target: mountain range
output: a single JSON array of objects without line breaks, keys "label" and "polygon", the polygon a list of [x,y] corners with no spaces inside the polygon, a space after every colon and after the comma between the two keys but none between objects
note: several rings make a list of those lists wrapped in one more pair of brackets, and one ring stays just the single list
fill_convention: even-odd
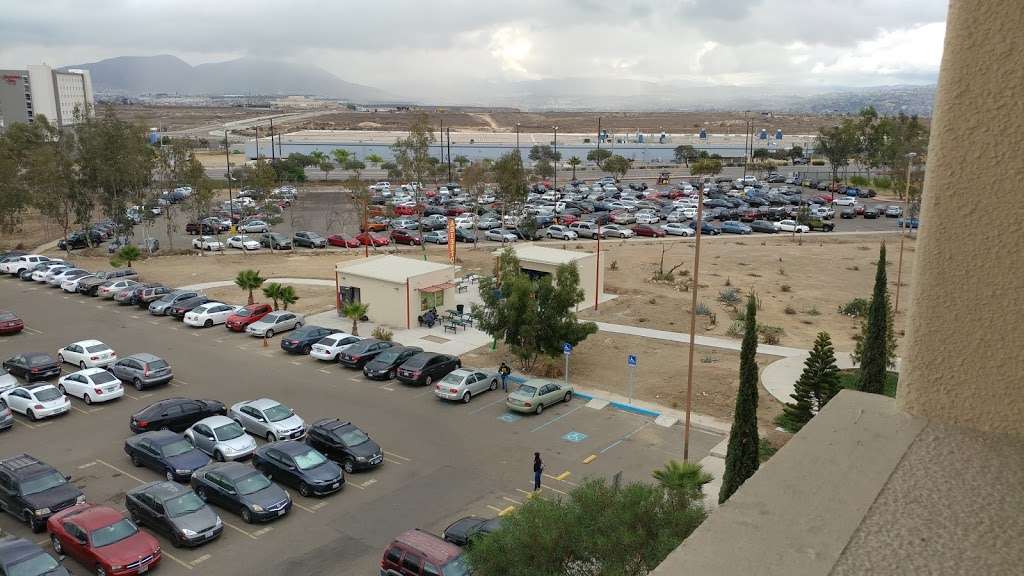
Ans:
[{"label": "mountain range", "polygon": [[373,87],[347,82],[319,67],[246,57],[230,61],[202,64],[193,66],[172,55],[116,57],[92,63],[64,67],[90,70],[95,92],[106,95],[134,96],[146,94],[211,95],[240,94],[267,95],[311,95],[335,98],[359,102],[396,100],[395,96]]}]

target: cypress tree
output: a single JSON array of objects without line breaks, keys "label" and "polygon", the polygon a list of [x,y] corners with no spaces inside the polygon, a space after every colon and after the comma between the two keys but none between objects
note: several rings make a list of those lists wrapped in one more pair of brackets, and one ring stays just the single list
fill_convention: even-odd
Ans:
[{"label": "cypress tree", "polygon": [[748,299],[745,321],[745,331],[742,343],[739,375],[740,379],[735,408],[734,419],[731,429],[721,489],[719,496],[719,503],[725,502],[745,481],[757,471],[759,464],[759,442],[756,411],[758,400],[758,368],[756,362],[757,341],[756,304],[755,296],[751,295]]},{"label": "cypress tree", "polygon": [[880,250],[873,293],[867,316],[867,327],[863,341],[860,377],[858,384],[858,389],[865,392],[881,394],[884,388],[888,361],[887,347],[888,341],[888,304],[885,245],[883,241]]}]

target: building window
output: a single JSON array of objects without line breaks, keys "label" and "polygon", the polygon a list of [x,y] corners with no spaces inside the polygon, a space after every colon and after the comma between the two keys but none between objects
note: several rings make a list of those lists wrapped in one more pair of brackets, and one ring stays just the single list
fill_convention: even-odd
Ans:
[{"label": "building window", "polygon": [[425,311],[431,308],[440,308],[444,306],[444,290],[436,292],[420,292],[421,311]]}]

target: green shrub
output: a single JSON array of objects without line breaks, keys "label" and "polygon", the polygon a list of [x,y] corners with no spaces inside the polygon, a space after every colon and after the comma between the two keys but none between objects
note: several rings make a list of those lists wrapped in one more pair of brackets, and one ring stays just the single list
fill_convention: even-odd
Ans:
[{"label": "green shrub", "polygon": [[742,320],[735,320],[726,331],[726,335],[737,338],[741,338],[743,335],[745,326],[745,322]]},{"label": "green shrub", "polygon": [[887,177],[876,177],[873,181],[875,187],[888,189],[892,187],[892,182],[891,178]]},{"label": "green shrub", "polygon": [[790,306],[786,306],[783,312],[787,315],[794,315],[798,312],[797,311],[794,307]]},{"label": "green shrub", "polygon": [[812,316],[816,316],[820,315],[820,311],[815,307],[812,307],[804,312],[807,314]]},{"label": "green shrub", "polygon": [[695,311],[697,315],[707,316],[711,316],[711,311],[709,307],[701,301],[696,307]]},{"label": "green shrub", "polygon": [[725,305],[734,307],[740,303],[742,299],[737,289],[733,288],[728,288],[719,292],[718,300]]},{"label": "green shrub", "polygon": [[870,305],[867,299],[861,298],[856,298],[839,307],[839,311],[841,314],[853,317],[866,317]]},{"label": "green shrub", "polygon": [[758,325],[758,332],[761,337],[761,342],[764,344],[774,345],[779,344],[781,338],[784,334],[784,331],[781,327],[765,325]]},{"label": "green shrub", "polygon": [[393,337],[393,332],[390,330],[382,326],[379,326],[374,329],[372,333],[372,337],[384,341],[391,341]]},{"label": "green shrub", "polygon": [[867,186],[870,182],[868,178],[856,175],[849,178],[850,185],[859,186]]},{"label": "green shrub", "polygon": [[811,161],[811,165],[816,166],[824,166],[825,164],[825,160],[816,159]]}]

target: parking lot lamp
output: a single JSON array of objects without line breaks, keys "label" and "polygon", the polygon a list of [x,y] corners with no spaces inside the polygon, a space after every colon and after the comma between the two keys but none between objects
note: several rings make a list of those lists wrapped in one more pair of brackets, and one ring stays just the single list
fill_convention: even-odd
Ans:
[{"label": "parking lot lamp", "polygon": [[918,154],[912,152],[907,155],[907,166],[904,203],[904,208],[900,230],[900,241],[896,287],[894,302],[894,314],[898,313],[903,261],[905,234],[908,227],[909,211],[910,180],[912,167],[914,159]]},{"label": "parking lot lamp", "polygon": [[694,218],[695,243],[694,267],[692,276],[691,289],[692,294],[690,320],[687,382],[684,430],[684,443],[683,460],[688,462],[693,380],[695,339],[699,284],[699,262],[702,232],[703,200],[704,193],[701,189],[698,194],[698,202],[697,211]]},{"label": "parking lot lamp", "polygon": [[601,266],[600,262],[601,254],[601,221],[597,218],[597,244],[596,261],[595,284],[595,291],[594,310],[598,310],[598,305],[600,293],[600,284]]},{"label": "parking lot lamp", "polygon": [[558,127],[554,125],[553,130],[554,134],[553,145],[554,174],[553,181],[553,186],[556,191],[557,189],[557,173],[558,169],[557,148],[557,139]]}]

